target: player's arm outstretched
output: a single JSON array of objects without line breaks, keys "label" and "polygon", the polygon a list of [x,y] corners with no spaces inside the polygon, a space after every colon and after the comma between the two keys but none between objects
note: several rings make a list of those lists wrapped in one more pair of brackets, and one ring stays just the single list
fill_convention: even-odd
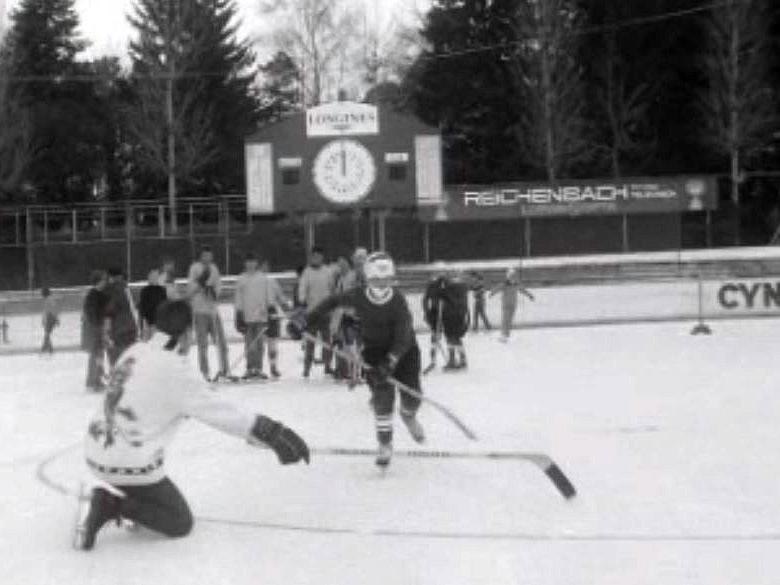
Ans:
[{"label": "player's arm outstretched", "polygon": [[297,433],[280,422],[261,414],[249,413],[238,409],[231,404],[215,398],[206,389],[197,389],[187,399],[186,414],[224,432],[247,440],[252,444],[264,444],[274,451],[281,464],[297,463],[302,460],[309,464],[310,454],[307,444]]},{"label": "player's arm outstretched", "polygon": [[529,300],[534,301],[535,301],[535,297],[530,291],[530,290],[522,286],[518,286],[518,291],[526,296]]}]

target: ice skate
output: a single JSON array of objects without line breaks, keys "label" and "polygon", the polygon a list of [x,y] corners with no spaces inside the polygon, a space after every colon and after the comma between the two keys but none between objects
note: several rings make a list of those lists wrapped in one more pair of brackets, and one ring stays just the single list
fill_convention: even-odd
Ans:
[{"label": "ice skate", "polygon": [[[88,511],[83,520],[78,523],[74,540],[74,547],[81,550],[91,550],[94,546],[97,534],[102,527],[111,520],[115,520],[118,525],[120,521],[119,510],[119,504],[120,498],[101,487],[97,487],[92,490],[89,498]],[[80,498],[86,499],[85,495],[79,495]]]},{"label": "ice skate", "polygon": [[389,465],[392,457],[392,443],[388,443],[386,444],[380,444],[378,449],[377,456],[375,461],[376,465],[382,469],[386,469]]},{"label": "ice skate", "polygon": [[276,365],[272,365],[270,369],[271,377],[274,379],[279,379],[281,375],[280,374],[279,370],[277,369]]},{"label": "ice skate", "polygon": [[458,370],[458,365],[455,358],[454,350],[450,350],[448,362],[443,366],[443,370],[448,371]]},{"label": "ice skate", "polygon": [[415,414],[411,414],[401,413],[401,419],[407,428],[414,441],[418,443],[425,443],[425,435],[423,427],[417,419]]}]

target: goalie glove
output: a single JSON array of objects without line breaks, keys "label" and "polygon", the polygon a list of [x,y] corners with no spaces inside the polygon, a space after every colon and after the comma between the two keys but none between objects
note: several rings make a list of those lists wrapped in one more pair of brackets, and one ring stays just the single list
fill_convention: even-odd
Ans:
[{"label": "goalie glove", "polygon": [[293,431],[281,423],[262,415],[258,415],[250,432],[252,439],[265,444],[275,452],[281,464],[285,465],[298,462],[302,460],[308,464],[310,460],[309,448],[303,439]]}]

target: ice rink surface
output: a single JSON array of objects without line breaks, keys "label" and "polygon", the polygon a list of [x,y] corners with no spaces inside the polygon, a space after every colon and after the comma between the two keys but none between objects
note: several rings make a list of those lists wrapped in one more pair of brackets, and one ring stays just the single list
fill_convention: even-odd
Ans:
[{"label": "ice rink surface", "polygon": [[[190,420],[178,436],[168,457],[169,474],[186,495],[197,518],[194,532],[183,540],[169,541],[108,525],[101,531],[95,550],[87,554],[70,548],[75,498],[62,495],[36,477],[39,473],[56,485],[74,490],[84,470],[79,446],[87,420],[101,398],[83,392],[85,354],[64,352],[49,359],[31,355],[0,357],[0,522],[0,582],[9,584],[104,585],[191,585],[541,584],[558,585],[777,584],[780,580],[780,387],[777,379],[780,332],[776,320],[715,322],[712,337],[691,336],[688,323],[515,331],[507,345],[484,333],[466,337],[471,367],[464,373],[445,373],[438,369],[423,379],[426,393],[453,409],[481,438],[472,443],[435,410],[425,406],[420,414],[432,450],[544,451],[554,458],[577,486],[580,495],[567,503],[537,468],[525,462],[396,458],[383,478],[369,458],[315,457],[309,467],[281,468],[272,455]],[[310,382],[302,381],[299,345],[286,341],[282,346],[283,380],[269,385],[221,386],[217,391],[231,401],[283,420],[316,447],[374,447],[373,423],[365,386],[353,391],[324,380],[316,369]],[[396,420],[396,449],[415,447]],[[427,364],[427,340],[419,338]],[[231,346],[231,359],[241,354],[238,346]]]}]

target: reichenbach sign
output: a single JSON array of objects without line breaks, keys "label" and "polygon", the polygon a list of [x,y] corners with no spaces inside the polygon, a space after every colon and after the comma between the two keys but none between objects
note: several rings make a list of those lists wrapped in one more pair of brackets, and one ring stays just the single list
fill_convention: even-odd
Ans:
[{"label": "reichenbach sign", "polygon": [[512,183],[493,185],[460,185],[447,187],[445,203],[425,212],[429,219],[442,220],[495,219],[517,217],[537,217],[653,213],[696,211],[717,208],[717,185],[713,176],[685,176],[684,177],[630,178],[619,180],[602,180],[561,181],[554,184],[526,183]]},{"label": "reichenbach sign", "polygon": [[306,111],[306,133],[308,137],[374,135],[379,134],[379,117],[378,108],[372,105],[346,101],[325,104],[311,108]]}]

